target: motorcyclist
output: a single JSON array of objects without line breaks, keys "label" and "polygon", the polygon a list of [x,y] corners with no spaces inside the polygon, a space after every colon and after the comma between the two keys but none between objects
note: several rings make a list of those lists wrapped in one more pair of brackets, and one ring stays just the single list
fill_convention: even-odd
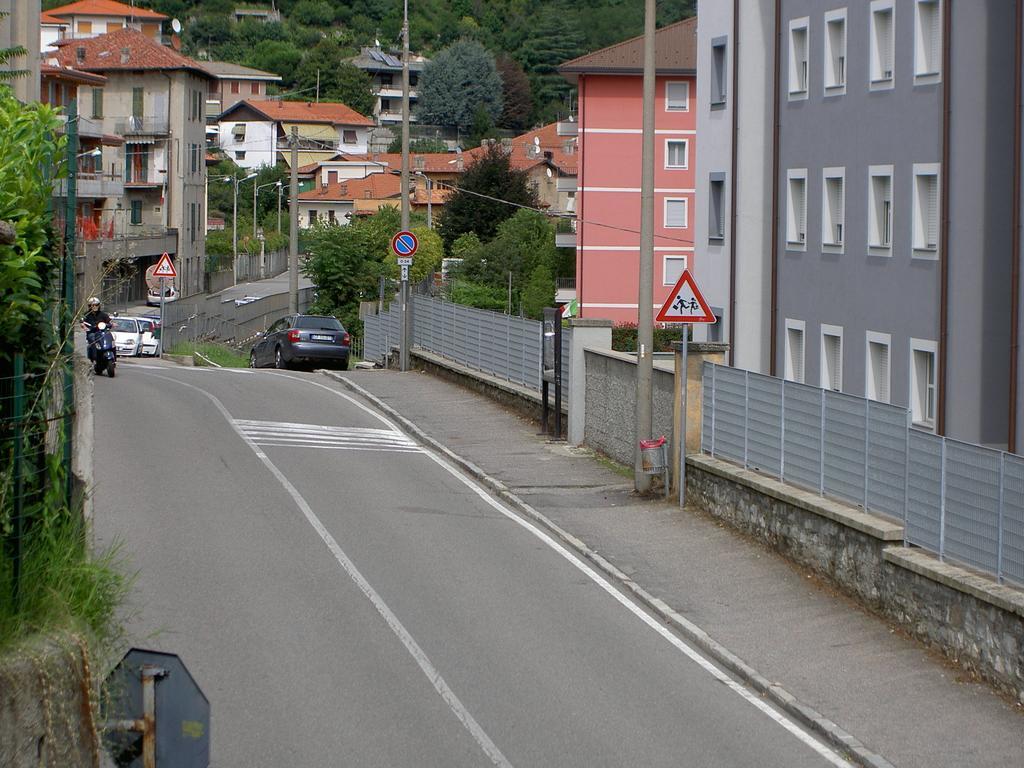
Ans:
[{"label": "motorcyclist", "polygon": [[[93,334],[98,330],[98,324],[102,322],[109,328],[111,324],[111,318],[106,312],[102,311],[100,300],[96,297],[90,297],[87,302],[88,312],[82,317],[82,327],[87,333],[87,342],[91,342]],[[91,343],[88,343],[88,355],[90,360],[93,360],[95,355]]]}]

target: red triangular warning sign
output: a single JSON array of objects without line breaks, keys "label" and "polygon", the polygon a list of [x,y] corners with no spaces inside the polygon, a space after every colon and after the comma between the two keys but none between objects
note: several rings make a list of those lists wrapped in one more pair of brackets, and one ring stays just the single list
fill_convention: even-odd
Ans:
[{"label": "red triangular warning sign", "polygon": [[176,278],[177,272],[169,255],[166,251],[160,258],[152,274],[154,278]]},{"label": "red triangular warning sign", "polygon": [[658,322],[689,323],[713,323],[717,321],[715,316],[702,295],[688,269],[684,271],[664,304],[655,319]]}]

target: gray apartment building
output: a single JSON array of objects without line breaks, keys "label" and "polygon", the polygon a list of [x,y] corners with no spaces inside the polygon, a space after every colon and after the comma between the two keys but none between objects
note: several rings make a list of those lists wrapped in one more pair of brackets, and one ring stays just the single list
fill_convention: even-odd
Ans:
[{"label": "gray apartment building", "polygon": [[[723,228],[747,226],[735,259],[766,262],[749,274],[735,270],[736,295],[768,296],[735,341],[741,357],[759,321],[767,330],[767,371],[786,378],[908,407],[916,426],[975,443],[1015,448],[1021,366],[1015,355],[1021,286],[1013,284],[1019,258],[1020,123],[1014,109],[1020,84],[1020,21],[1014,3],[997,0],[861,0],[827,3],[816,0],[733,0],[709,18],[701,15],[700,38],[709,62],[701,84],[713,90],[715,45],[736,42],[718,55],[730,72],[740,69],[731,98],[739,113],[727,132],[733,141],[703,142],[698,184],[710,185],[713,173],[732,169],[738,181],[734,208],[724,213]],[[762,101],[750,95],[764,84],[742,76],[749,71],[767,71],[771,97]],[[771,185],[767,200],[757,196],[766,176]],[[698,233],[698,247],[716,248],[709,238]],[[741,30],[754,17],[763,19],[759,29]],[[756,358],[746,357],[744,366],[757,371]],[[768,228],[755,227],[766,210]],[[769,163],[756,163],[759,152]]]}]

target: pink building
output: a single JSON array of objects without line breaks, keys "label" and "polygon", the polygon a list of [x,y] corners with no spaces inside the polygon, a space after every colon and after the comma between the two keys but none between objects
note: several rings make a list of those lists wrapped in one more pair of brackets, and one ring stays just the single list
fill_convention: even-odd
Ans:
[{"label": "pink building", "polygon": [[[638,321],[641,175],[643,37],[638,37],[569,61],[559,70],[578,85],[578,115],[577,236],[576,296],[582,317],[609,318],[617,323]],[[695,178],[697,19],[692,18],[664,27],[656,32],[656,103],[654,285],[654,306],[659,309],[684,268],[688,265],[699,279],[700,265],[693,263]]]}]

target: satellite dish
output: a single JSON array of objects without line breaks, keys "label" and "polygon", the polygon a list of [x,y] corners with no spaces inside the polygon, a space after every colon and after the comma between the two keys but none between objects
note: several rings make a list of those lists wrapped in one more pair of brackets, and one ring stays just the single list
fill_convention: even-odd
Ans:
[{"label": "satellite dish", "polygon": [[550,178],[554,175],[553,174],[551,169],[550,167],[546,169],[547,177]]},{"label": "satellite dish", "polygon": [[539,147],[541,142],[539,136],[535,136],[533,142],[535,146]]},{"label": "satellite dish", "polygon": [[374,42],[376,48],[380,48],[380,43],[379,39],[375,39]]},{"label": "satellite dish", "polygon": [[182,26],[180,21],[175,17],[171,22],[171,28],[175,34],[180,34],[182,30]]}]

